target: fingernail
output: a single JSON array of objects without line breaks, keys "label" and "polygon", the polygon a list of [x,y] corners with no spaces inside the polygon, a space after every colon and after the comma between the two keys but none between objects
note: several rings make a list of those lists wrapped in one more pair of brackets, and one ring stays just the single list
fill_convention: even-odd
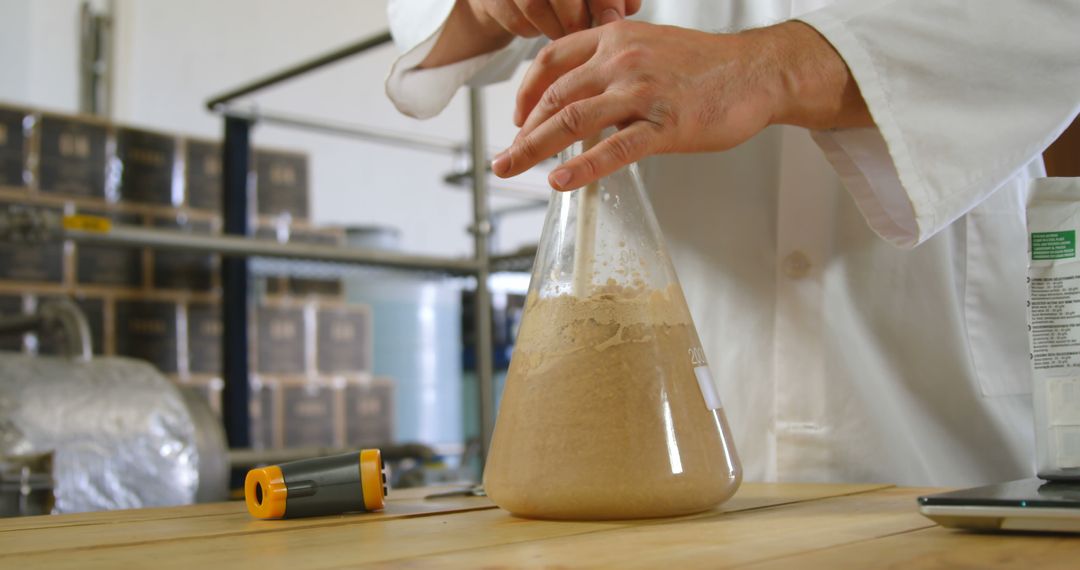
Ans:
[{"label": "fingernail", "polygon": [[501,151],[494,159],[491,164],[492,170],[496,175],[501,175],[509,170],[510,163],[509,154],[507,151]]},{"label": "fingernail", "polygon": [[612,8],[608,8],[601,13],[599,20],[599,24],[603,25],[620,20],[622,16],[616,9]]},{"label": "fingernail", "polygon": [[572,173],[566,169],[558,169],[550,174],[550,179],[554,187],[559,190],[566,190],[572,177]]},{"label": "fingernail", "polygon": [[515,110],[513,118],[513,123],[516,127],[520,128],[523,123],[523,118],[520,110]]}]

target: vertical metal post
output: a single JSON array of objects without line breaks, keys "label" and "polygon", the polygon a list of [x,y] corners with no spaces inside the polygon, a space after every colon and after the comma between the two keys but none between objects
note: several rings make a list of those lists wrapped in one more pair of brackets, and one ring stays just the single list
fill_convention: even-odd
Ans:
[{"label": "vertical metal post", "polygon": [[112,109],[112,94],[111,83],[112,67],[113,23],[114,5],[110,2],[105,12],[98,13],[89,2],[83,1],[80,11],[80,55],[79,108],[82,113],[110,117]]},{"label": "vertical metal post", "polygon": [[[251,445],[249,400],[250,402],[248,327],[248,283],[249,271],[248,260],[244,257],[224,256],[221,262],[223,336],[222,344],[224,386],[222,412],[228,441],[230,448],[247,448]],[[251,120],[226,116],[223,151],[223,190],[222,195],[224,230],[226,234],[247,236],[248,232],[248,185]]]},{"label": "vertical metal post", "polygon": [[470,140],[474,218],[473,227],[475,257],[478,263],[474,319],[476,346],[476,370],[479,389],[482,458],[486,461],[495,421],[495,410],[494,401],[491,297],[489,289],[490,259],[489,239],[492,228],[490,219],[487,182],[487,163],[485,133],[483,93],[479,88],[469,88],[470,112]]}]

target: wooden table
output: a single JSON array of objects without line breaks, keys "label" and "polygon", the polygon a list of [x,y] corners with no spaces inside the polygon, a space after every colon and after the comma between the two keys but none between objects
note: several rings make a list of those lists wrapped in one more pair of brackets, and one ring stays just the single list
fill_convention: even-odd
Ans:
[{"label": "wooden table", "polygon": [[929,491],[880,485],[746,484],[732,500],[717,511],[675,519],[625,522],[547,522],[514,518],[482,498],[464,496],[425,501],[426,489],[394,492],[384,513],[278,521],[251,520],[241,503],[7,519],[0,519],[0,568],[136,568],[202,570],[229,568],[347,568],[365,564],[413,568],[636,567],[682,570],[686,568],[838,568],[842,567],[951,568],[1080,568],[1080,537],[1057,535],[991,535],[941,529],[917,513],[915,497]]}]

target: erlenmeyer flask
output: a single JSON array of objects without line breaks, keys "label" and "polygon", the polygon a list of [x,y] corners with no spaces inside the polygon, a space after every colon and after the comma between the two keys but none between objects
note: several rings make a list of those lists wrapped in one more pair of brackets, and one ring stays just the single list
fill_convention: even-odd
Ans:
[{"label": "erlenmeyer flask", "polygon": [[[628,166],[592,185],[572,192],[553,193],[533,269],[529,292],[502,399],[484,475],[485,491],[498,506],[520,516],[556,519],[620,519],[671,516],[707,510],[732,497],[741,480],[741,469],[723,410],[710,377],[706,359],[635,164]],[[581,142],[563,152],[563,161],[581,152]]]}]

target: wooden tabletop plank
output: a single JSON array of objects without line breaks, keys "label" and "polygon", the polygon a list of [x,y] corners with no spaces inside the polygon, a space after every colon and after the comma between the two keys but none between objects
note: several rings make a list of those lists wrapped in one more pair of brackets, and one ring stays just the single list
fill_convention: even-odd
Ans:
[{"label": "wooden tabletop plank", "polygon": [[556,523],[513,519],[497,508],[461,513],[385,521],[379,524],[360,524],[302,528],[282,526],[270,531],[227,536],[185,538],[144,543],[128,543],[99,548],[92,547],[7,556],[0,560],[0,565],[13,568],[123,568],[145,566],[151,560],[155,570],[203,568],[279,568],[293,570],[300,568],[324,568],[394,559],[413,554],[420,555],[523,541],[527,541],[618,527],[617,523]]},{"label": "wooden tabletop plank", "polygon": [[893,535],[869,542],[857,543],[805,553],[792,557],[777,558],[748,567],[753,569],[824,568],[873,568],[936,569],[975,568],[984,569],[1007,568],[1026,568],[1044,570],[1074,570],[1080,567],[1080,536],[1061,534],[980,533],[934,527]]},{"label": "wooden tabletop plank", "polygon": [[[48,515],[21,517],[0,518],[0,533],[11,531],[20,531],[47,528],[130,522],[155,521],[168,519],[234,516],[238,513],[246,513],[246,507],[242,501],[179,506],[77,513],[58,515]],[[387,498],[388,504],[419,500],[430,494],[466,489],[464,484],[454,484],[391,491]]]},{"label": "wooden tabletop plank", "polygon": [[[74,528],[57,528],[53,534],[40,530],[16,534],[20,540],[0,543],[0,552],[23,552],[3,558],[6,565],[30,567],[116,567],[137,563],[141,560],[155,560],[155,568],[208,565],[218,568],[245,566],[335,567],[344,560],[349,564],[393,560],[403,558],[606,531],[640,525],[634,522],[566,523],[517,519],[499,510],[489,509],[455,514],[432,514],[414,519],[392,518],[376,520],[369,515],[329,518],[270,521],[225,518],[194,521],[186,519]],[[869,492],[884,487],[879,485],[747,485],[724,507],[727,512],[746,511],[816,499]],[[403,501],[399,507],[423,508],[425,501]],[[478,498],[462,498],[453,500],[484,501]],[[696,517],[715,517],[716,512]],[[656,520],[644,524],[656,526]]]},{"label": "wooden tabletop plank", "polygon": [[[411,568],[472,568],[496,564],[506,568],[595,567],[627,568],[692,567],[726,568],[781,556],[797,554],[831,546],[854,543],[928,527],[934,524],[918,514],[915,498],[926,491],[910,489],[885,489],[872,492],[798,503],[772,508],[661,522],[643,523],[610,531],[540,540],[390,561]],[[796,556],[787,560],[788,568],[803,567],[802,560]]]},{"label": "wooden tabletop plank", "polygon": [[442,514],[496,508],[486,497],[459,497],[427,501],[389,502],[385,510],[374,513],[354,513],[336,516],[316,517],[283,521],[253,519],[242,504],[232,504],[228,515],[205,517],[177,517],[162,519],[126,520],[122,522],[75,526],[60,526],[0,534],[0,553],[9,554],[40,552],[54,552],[59,549],[72,550],[90,547],[99,548],[110,545],[231,536],[258,533],[289,531],[299,529],[377,523],[390,520],[438,513]]},{"label": "wooden tabletop plank", "polygon": [[0,536],[5,532],[31,530],[49,528],[98,524],[109,524],[126,521],[130,522],[179,518],[207,517],[231,515],[245,508],[241,502],[180,506],[77,513],[58,515],[47,515],[20,517],[0,518]]}]

